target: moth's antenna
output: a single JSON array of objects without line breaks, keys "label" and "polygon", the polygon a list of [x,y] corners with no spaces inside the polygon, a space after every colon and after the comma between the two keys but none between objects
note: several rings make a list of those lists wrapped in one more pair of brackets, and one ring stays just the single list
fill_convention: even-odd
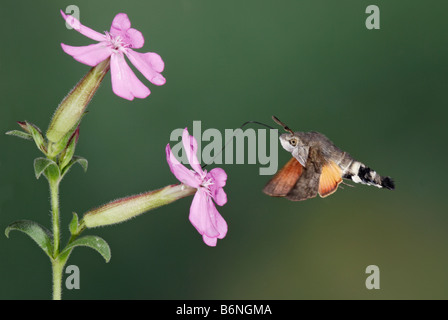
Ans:
[{"label": "moth's antenna", "polygon": [[[270,129],[274,130],[276,129],[266,124],[256,121],[248,121],[244,123],[238,128],[236,129],[240,129],[242,130],[246,125],[251,124],[257,124],[263,126],[264,126]],[[232,137],[228,139],[228,140],[222,148],[219,153],[216,154],[213,159],[212,162],[216,159],[216,157],[220,155],[229,143],[233,140],[234,136],[233,134]],[[209,164],[208,164],[204,164],[202,167],[203,170]]]},{"label": "moth's antenna", "polygon": [[294,134],[294,132],[287,126],[281,121],[276,117],[274,116],[272,116],[273,121],[275,122],[284,128],[284,130],[292,134],[293,136]]},{"label": "moth's antenna", "polygon": [[270,129],[276,129],[266,124],[256,121],[248,121],[246,122],[238,128],[241,129],[247,125],[252,123],[264,126]]}]

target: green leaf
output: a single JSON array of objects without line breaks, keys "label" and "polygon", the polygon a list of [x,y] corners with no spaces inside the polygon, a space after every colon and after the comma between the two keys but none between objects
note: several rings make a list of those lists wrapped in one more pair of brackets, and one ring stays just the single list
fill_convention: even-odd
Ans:
[{"label": "green leaf", "polygon": [[62,169],[68,164],[69,164],[73,157],[78,140],[79,136],[79,127],[73,134],[63,152],[61,153],[59,163],[61,169]]},{"label": "green leaf", "polygon": [[60,171],[58,165],[53,161],[49,159],[45,158],[36,158],[34,161],[34,165],[35,175],[38,180],[43,173],[47,178],[49,180],[57,180],[60,176]]},{"label": "green leaf", "polygon": [[21,138],[28,140],[33,140],[32,135],[28,133],[18,130],[14,130],[6,132],[7,135],[15,136]]},{"label": "green leaf", "polygon": [[11,230],[15,230],[20,231],[25,233],[33,239],[44,251],[52,259],[53,246],[52,241],[52,236],[50,231],[36,222],[28,220],[20,220],[12,223],[7,227],[5,231],[5,235],[9,238],[9,234]]},{"label": "green leaf", "polygon": [[84,172],[86,172],[88,168],[88,163],[87,159],[84,158],[79,156],[74,156],[73,159],[73,163],[77,163],[81,165],[81,166],[84,170]]},{"label": "green leaf", "polygon": [[76,163],[78,163],[84,170],[84,172],[86,172],[88,167],[88,163],[87,159],[84,158],[79,156],[73,156],[73,157],[70,162],[66,165],[62,171],[62,176],[64,176],[68,171],[71,167],[73,165]]},{"label": "green leaf", "polygon": [[35,142],[37,147],[45,154],[47,153],[47,149],[45,140],[40,129],[35,125],[29,122],[25,121],[26,124],[29,132],[32,136]]},{"label": "green leaf", "polygon": [[89,235],[77,239],[67,245],[61,253],[61,255],[65,255],[70,254],[71,250],[78,246],[84,246],[89,247],[95,250],[102,255],[106,262],[109,262],[111,258],[111,251],[109,246],[105,240],[97,236]]},{"label": "green leaf", "polygon": [[78,233],[78,229],[79,221],[78,215],[74,212],[73,211],[73,216],[72,220],[69,225],[69,229],[71,234],[74,235]]},{"label": "green leaf", "polygon": [[38,179],[48,166],[55,164],[55,165],[57,164],[53,161],[45,158],[36,158],[34,161],[34,165],[35,175],[37,179]]}]

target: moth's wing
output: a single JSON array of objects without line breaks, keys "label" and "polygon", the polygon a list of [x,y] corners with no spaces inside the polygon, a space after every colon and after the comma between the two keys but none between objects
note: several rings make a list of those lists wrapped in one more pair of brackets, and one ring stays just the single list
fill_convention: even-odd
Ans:
[{"label": "moth's wing", "polygon": [[291,190],[286,196],[286,198],[292,201],[300,201],[308,199],[313,198],[317,195],[318,191],[319,185],[320,172],[316,171],[314,166],[310,165],[303,169],[303,172],[300,178],[295,185]]},{"label": "moth's wing", "polygon": [[303,168],[302,173],[299,179],[291,190],[286,196],[286,198],[292,201],[300,201],[316,197],[318,193],[320,176],[322,167],[323,159],[319,151],[315,148],[311,148],[307,162],[307,166]]},{"label": "moth's wing", "polygon": [[296,184],[300,177],[302,173],[303,169],[302,165],[293,157],[287,162],[283,168],[278,171],[275,175],[266,185],[263,190],[264,193],[270,196],[283,197],[287,195]]},{"label": "moth's wing", "polygon": [[340,167],[333,161],[329,161],[322,166],[322,171],[320,177],[319,183],[319,187],[318,191],[320,196],[323,197],[329,196],[337,190],[338,186],[342,181],[342,171]]}]

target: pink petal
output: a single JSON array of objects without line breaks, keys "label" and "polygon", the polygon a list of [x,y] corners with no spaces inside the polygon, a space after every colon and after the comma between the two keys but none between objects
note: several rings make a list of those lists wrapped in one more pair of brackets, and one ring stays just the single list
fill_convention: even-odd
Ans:
[{"label": "pink petal", "polygon": [[144,38],[141,32],[136,29],[132,28],[130,28],[126,33],[123,38],[130,46],[131,48],[138,49],[143,47],[144,43]]},{"label": "pink petal", "polygon": [[166,79],[160,74],[164,68],[164,62],[158,54],[150,52],[146,53],[139,53],[129,49],[130,50],[126,50],[126,54],[132,64],[152,83],[156,85],[162,85],[166,83]]},{"label": "pink petal", "polygon": [[227,174],[226,173],[223,169],[219,168],[214,168],[208,173],[208,177],[212,179],[213,183],[210,188],[211,192],[211,194],[217,205],[222,206],[227,202],[227,196],[223,189],[226,183],[227,178]]},{"label": "pink petal", "polygon": [[204,177],[205,175],[197,158],[197,153],[198,147],[196,139],[192,136],[189,135],[187,128],[185,128],[183,132],[182,139],[183,144],[186,155],[190,165],[201,177]]},{"label": "pink petal", "polygon": [[144,43],[144,38],[141,32],[131,27],[131,23],[126,13],[120,13],[115,16],[111,26],[110,33],[116,36],[121,36],[122,39],[133,48],[137,49],[143,47]]},{"label": "pink petal", "polygon": [[109,47],[104,44],[106,43],[98,43],[86,46],[81,46],[77,47],[66,45],[61,42],[61,46],[64,52],[72,56],[76,60],[84,64],[91,66],[95,66],[99,63],[107,59],[111,55],[112,51]]},{"label": "pink petal", "polygon": [[217,244],[217,240],[219,240],[215,237],[212,238],[207,236],[204,233],[203,238],[204,243],[208,245],[208,246],[215,247]]},{"label": "pink petal", "polygon": [[110,71],[111,69],[112,86],[113,92],[117,95],[125,99],[132,100],[136,97],[139,98],[146,98],[150,94],[150,90],[136,77],[134,73],[127,64],[124,58],[123,53],[119,52],[114,52],[111,56]]},{"label": "pink petal", "polygon": [[218,239],[223,239],[226,235],[228,230],[228,226],[226,222],[219,212],[218,211],[212,201],[210,201],[209,204],[209,212],[213,212],[214,221],[212,221],[216,230],[220,233],[219,234]]},{"label": "pink petal", "polygon": [[193,200],[191,205],[190,210],[189,220],[201,235],[205,235],[212,238],[220,236],[214,225],[215,220],[214,212],[210,212],[210,201],[213,206],[213,204],[209,196],[203,191],[200,188],[196,193]]},{"label": "pink petal", "polygon": [[211,170],[210,170],[209,174],[212,178],[215,186],[219,187],[223,187],[226,185],[227,175],[225,171],[221,168],[215,168]]},{"label": "pink petal", "polygon": [[216,246],[217,242],[217,239],[222,239],[226,236],[228,229],[227,223],[219,213],[215,207],[212,202],[209,206],[209,212],[214,212],[213,216],[214,216],[215,219],[214,224],[215,229],[220,233],[217,237],[213,237],[207,236],[205,233],[203,236],[203,240],[207,245],[212,246]]},{"label": "pink petal", "polygon": [[200,183],[201,181],[197,175],[192,171],[187,168],[178,161],[171,151],[169,144],[166,147],[166,157],[171,171],[179,181],[185,184],[194,188],[199,188]]},{"label": "pink petal", "polygon": [[126,13],[118,13],[114,18],[111,26],[110,33],[112,33],[116,35],[120,35],[125,33],[131,26],[131,23]]},{"label": "pink petal", "polygon": [[62,10],[60,11],[62,16],[69,25],[74,29],[85,36],[93,40],[98,41],[103,41],[106,39],[105,35],[91,29],[83,25],[76,18],[72,17],[74,16],[66,15]]},{"label": "pink petal", "polygon": [[212,191],[212,196],[214,200],[217,205],[222,206],[227,203],[227,196],[223,188],[214,188]]}]

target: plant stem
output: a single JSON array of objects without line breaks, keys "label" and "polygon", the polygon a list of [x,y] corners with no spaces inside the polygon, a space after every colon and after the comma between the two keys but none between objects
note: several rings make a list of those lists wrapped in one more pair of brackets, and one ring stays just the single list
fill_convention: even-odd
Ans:
[{"label": "plant stem", "polygon": [[59,179],[55,180],[49,180],[51,202],[52,212],[53,236],[53,257],[52,261],[53,283],[53,300],[61,300],[62,288],[62,271],[65,261],[61,261],[58,256],[59,255],[60,237],[59,200]]},{"label": "plant stem", "polygon": [[65,261],[61,261],[61,260],[57,258],[52,260],[53,281],[53,300],[61,300],[62,290],[62,271],[65,264]]},{"label": "plant stem", "polygon": [[59,179],[57,180],[52,180],[49,182],[50,188],[50,192],[52,212],[53,234],[53,247],[54,245],[53,257],[56,259],[59,253],[60,231],[59,207]]}]

